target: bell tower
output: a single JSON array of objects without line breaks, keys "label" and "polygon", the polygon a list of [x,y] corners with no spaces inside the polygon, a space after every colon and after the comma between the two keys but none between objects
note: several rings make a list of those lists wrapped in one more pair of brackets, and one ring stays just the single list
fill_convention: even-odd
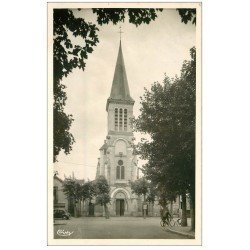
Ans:
[{"label": "bell tower", "polygon": [[134,151],[133,144],[134,139],[131,121],[133,117],[133,109],[134,101],[130,94],[123,55],[122,50],[122,45],[120,39],[119,49],[114,74],[110,95],[107,100],[106,106],[107,116],[107,135],[103,145],[100,149],[100,156],[97,169],[97,175],[104,175],[110,185],[111,191],[111,198],[114,204],[110,206],[111,214],[120,216],[133,213],[133,209],[137,208],[137,197],[131,192],[130,181],[133,181],[137,179],[137,159]]},{"label": "bell tower", "polygon": [[123,132],[127,134],[132,132],[132,128],[129,120],[133,117],[133,109],[134,101],[130,95],[130,93],[127,79],[124,61],[122,51],[121,40],[120,43],[118,55],[115,70],[111,91],[110,97],[107,99],[106,110],[108,113],[108,134],[112,134],[114,132]]}]

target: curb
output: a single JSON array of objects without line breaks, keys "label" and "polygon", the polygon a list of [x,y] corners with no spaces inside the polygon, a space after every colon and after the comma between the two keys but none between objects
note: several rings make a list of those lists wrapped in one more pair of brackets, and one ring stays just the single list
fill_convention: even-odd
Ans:
[{"label": "curb", "polygon": [[190,238],[195,238],[195,235],[194,235],[187,233],[182,232],[173,230],[169,228],[166,228],[166,230],[167,230],[174,233],[189,237]]}]

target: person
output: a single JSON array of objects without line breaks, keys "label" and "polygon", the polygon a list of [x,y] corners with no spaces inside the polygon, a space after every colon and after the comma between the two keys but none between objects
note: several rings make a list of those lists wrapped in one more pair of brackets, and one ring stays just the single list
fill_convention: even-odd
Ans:
[{"label": "person", "polygon": [[171,216],[169,211],[167,207],[165,207],[161,206],[160,212],[161,216],[161,218],[165,223],[166,221],[169,226],[169,223]]}]

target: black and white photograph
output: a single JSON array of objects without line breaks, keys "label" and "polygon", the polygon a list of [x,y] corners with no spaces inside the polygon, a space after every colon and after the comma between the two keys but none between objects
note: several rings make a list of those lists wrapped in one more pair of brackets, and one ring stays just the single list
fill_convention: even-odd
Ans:
[{"label": "black and white photograph", "polygon": [[201,93],[201,3],[56,3],[48,3],[48,172],[48,245],[201,245],[202,224],[201,219]]},{"label": "black and white photograph", "polygon": [[191,248],[211,250],[222,249],[246,249],[249,244],[249,175],[250,108],[249,60],[250,56],[249,13],[250,2],[246,0],[231,1],[221,0],[183,0],[171,2],[136,0],[110,2],[103,0],[71,1],[13,0],[1,2],[1,105],[1,221],[0,232],[2,249],[14,249],[41,250],[45,248],[72,249],[79,247],[86,249],[132,249],[144,250],[164,248],[170,250]]}]

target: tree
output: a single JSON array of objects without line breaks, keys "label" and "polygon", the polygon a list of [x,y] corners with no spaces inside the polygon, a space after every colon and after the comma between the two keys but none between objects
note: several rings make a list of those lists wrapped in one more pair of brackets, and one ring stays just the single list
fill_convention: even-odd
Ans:
[{"label": "tree", "polygon": [[136,180],[133,182],[131,182],[131,185],[132,193],[134,193],[139,196],[143,195],[144,201],[145,203],[146,199],[146,196],[148,192],[149,185],[148,181],[144,178],[139,178],[141,179]]},{"label": "tree", "polygon": [[109,191],[110,193],[110,188],[106,179],[104,176],[100,176],[94,181],[94,185],[96,197],[96,204],[101,204],[99,205],[104,206],[105,216],[107,220],[109,217],[109,213],[108,209],[107,204],[110,203],[111,197],[110,199]]},{"label": "tree", "polygon": [[[62,82],[63,77],[66,77],[76,68],[84,70],[86,65],[88,54],[92,53],[94,48],[99,41],[97,33],[98,29],[96,25],[86,21],[82,18],[76,18],[72,10],[68,9],[54,9],[53,16],[53,87],[54,92],[53,117],[53,160],[56,161],[61,150],[63,150],[65,154],[69,154],[75,141],[73,136],[70,132],[70,128],[73,121],[73,116],[65,113],[64,108],[66,104],[67,96],[65,90],[66,86]],[[107,24],[111,22],[116,25],[119,22],[124,22],[126,12],[129,18],[129,22],[137,26],[143,23],[149,24],[151,20],[155,20],[157,11],[161,11],[161,9],[107,9],[93,9],[93,13],[97,14],[97,21],[99,25]],[[82,38],[82,44],[74,44],[70,38],[71,33],[75,37]]]},{"label": "tree", "polygon": [[144,199],[142,200],[144,201],[143,204],[143,217],[146,218],[146,209],[144,209],[144,205],[146,205],[146,194],[148,193],[149,185],[148,181],[144,178],[141,178],[133,182],[131,182],[131,186],[132,192],[133,193],[137,194],[139,196],[143,195]]},{"label": "tree", "polygon": [[[195,196],[195,115],[196,101],[195,97],[196,75],[196,57],[195,48],[190,49],[191,61],[184,61],[182,68],[180,77],[176,77],[171,79],[165,75],[163,84],[157,83],[153,84],[150,91],[146,89],[141,101],[140,115],[134,122],[137,131],[149,134],[151,138],[150,140],[143,139],[138,146],[142,159],[148,160],[148,163],[144,165],[144,171],[145,175],[152,183],[161,187],[171,195],[176,194],[180,194],[185,198],[188,192],[191,198],[191,202],[194,212]],[[192,216],[192,229],[194,229],[194,216]]]},{"label": "tree", "polygon": [[76,217],[77,215],[76,204],[80,202],[82,198],[82,187],[75,179],[67,178],[66,178],[63,183],[63,191],[67,197],[69,201],[73,201],[74,211],[74,216]]},{"label": "tree", "polygon": [[148,188],[148,192],[146,200],[147,201],[150,203],[152,203],[154,205],[155,200],[157,196],[157,192],[156,188],[151,184],[153,183],[149,183]]},{"label": "tree", "polygon": [[82,187],[82,195],[83,201],[88,200],[89,200],[90,203],[93,198],[94,198],[95,194],[95,190],[94,183],[93,181],[87,181],[89,182],[85,182]]},{"label": "tree", "polygon": [[[146,202],[152,203],[154,206],[155,199],[157,195],[157,192],[154,186],[144,177],[139,179],[134,181],[135,182],[130,182],[131,184],[132,193],[134,193],[138,196],[144,195],[143,196],[143,200],[145,206]],[[146,215],[144,210],[143,208],[144,218]]]}]

